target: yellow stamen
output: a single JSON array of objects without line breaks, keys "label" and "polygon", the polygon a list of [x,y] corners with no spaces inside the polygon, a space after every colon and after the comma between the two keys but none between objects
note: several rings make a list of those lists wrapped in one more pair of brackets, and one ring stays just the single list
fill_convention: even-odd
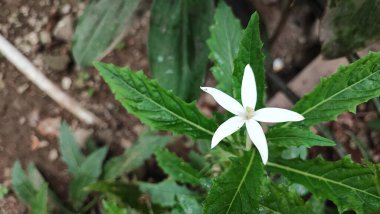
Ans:
[{"label": "yellow stamen", "polygon": [[254,109],[250,107],[246,107],[246,112],[247,114],[246,115],[247,119],[251,119],[254,115]]}]

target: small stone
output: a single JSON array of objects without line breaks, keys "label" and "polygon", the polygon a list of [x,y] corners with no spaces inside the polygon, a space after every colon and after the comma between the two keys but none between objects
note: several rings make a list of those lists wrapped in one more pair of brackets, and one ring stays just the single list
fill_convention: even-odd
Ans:
[{"label": "small stone", "polygon": [[39,39],[37,34],[36,32],[32,32],[26,35],[26,41],[30,42],[28,43],[31,44],[33,46],[37,45],[39,43]]},{"label": "small stone", "polygon": [[89,137],[92,135],[93,131],[92,129],[85,129],[79,128],[73,131],[75,132],[73,133],[77,143],[78,143],[81,148],[84,148],[85,146],[85,144]]},{"label": "small stone", "polygon": [[35,127],[37,124],[39,120],[39,113],[38,109],[34,109],[28,116],[27,118],[28,122],[28,125],[32,127]]},{"label": "small stone", "polygon": [[66,15],[66,14],[70,13],[71,9],[71,5],[70,4],[66,4],[64,5],[60,8],[60,12],[62,15]]},{"label": "small stone", "polygon": [[47,118],[39,122],[37,128],[38,132],[43,136],[50,136],[55,137],[59,135],[59,130],[61,122],[61,118],[60,117],[56,117],[54,118]]},{"label": "small stone", "polygon": [[50,161],[54,161],[57,160],[58,156],[58,151],[55,149],[53,149],[49,151],[48,157]]},{"label": "small stone", "polygon": [[61,81],[61,85],[64,90],[67,90],[71,87],[72,81],[69,77],[63,77]]},{"label": "small stone", "polygon": [[273,62],[273,71],[275,72],[279,72],[283,70],[285,66],[284,61],[282,59],[278,58],[276,58]]},{"label": "small stone", "polygon": [[121,143],[120,143],[123,148],[126,149],[127,149],[132,146],[133,143],[129,140],[124,138],[122,138],[121,141]]},{"label": "small stone", "polygon": [[133,129],[134,133],[136,133],[138,135],[144,131],[145,129],[145,127],[139,124],[138,124],[134,126]]},{"label": "small stone", "polygon": [[25,117],[21,117],[19,120],[19,124],[21,125],[25,124],[26,120],[26,118]]},{"label": "small stone", "polygon": [[52,40],[51,36],[49,32],[44,30],[45,31],[41,31],[39,35],[41,43],[44,45],[50,44],[52,41]]},{"label": "small stone", "polygon": [[71,39],[73,32],[73,20],[71,16],[69,15],[65,16],[64,16],[56,25],[53,31],[53,35],[57,38],[64,41],[69,42]]},{"label": "small stone", "polygon": [[23,84],[21,86],[17,87],[17,91],[19,94],[23,94],[29,87],[29,84],[27,83]]},{"label": "small stone", "polygon": [[20,7],[20,11],[23,15],[23,16],[27,17],[29,15],[29,11],[30,9],[26,6],[25,5]]},{"label": "small stone", "polygon": [[65,71],[67,68],[70,62],[70,59],[68,55],[46,55],[42,57],[44,62],[48,67],[49,68],[55,71]]}]

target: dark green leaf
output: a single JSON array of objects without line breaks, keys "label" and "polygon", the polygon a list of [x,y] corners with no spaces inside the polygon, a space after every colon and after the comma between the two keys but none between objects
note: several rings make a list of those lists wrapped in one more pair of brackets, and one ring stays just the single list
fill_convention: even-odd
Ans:
[{"label": "dark green leaf", "polygon": [[106,214],[127,214],[127,210],[123,208],[119,207],[115,201],[107,201],[103,200],[102,203],[103,206]]},{"label": "dark green leaf", "polygon": [[146,134],[140,136],[137,142],[125,151],[121,156],[115,157],[106,162],[105,168],[104,179],[114,179],[122,175],[130,172],[134,170],[143,165],[144,161],[150,157],[156,150],[163,147],[172,140],[172,138],[163,136],[157,136]]},{"label": "dark green leaf", "polygon": [[161,149],[163,150],[157,150],[155,153],[156,158],[159,165],[164,171],[164,172],[177,181],[196,185],[200,184],[200,180],[201,178],[196,170],[192,168],[192,166],[187,163],[182,159],[167,150]]},{"label": "dark green leaf", "polygon": [[263,44],[260,39],[259,18],[258,14],[255,12],[251,17],[247,27],[244,32],[240,45],[237,57],[235,61],[235,65],[233,75],[233,82],[234,96],[237,100],[241,100],[241,85],[244,72],[244,69],[247,64],[250,64],[253,70],[256,82],[257,92],[257,100],[256,109],[262,108],[264,107],[265,91],[265,79],[264,60],[264,56],[262,52],[262,48]]},{"label": "dark green leaf", "polygon": [[213,1],[209,0],[195,0],[189,1],[167,0],[156,0],[153,2],[148,44],[148,50],[150,66],[154,76],[164,88],[172,90],[178,96],[188,101],[192,100],[198,96],[200,90],[199,88],[203,81],[207,66],[207,59],[208,51],[206,41],[209,37],[209,26],[211,25],[213,12]]},{"label": "dark green leaf", "polygon": [[215,121],[208,119],[201,114],[194,103],[188,104],[183,101],[169,92],[160,87],[156,81],[152,80],[148,80],[144,74],[140,72],[135,73],[127,68],[120,68],[108,64],[96,63],[95,66],[108,84],[116,97],[128,111],[138,117],[141,121],[154,128],[161,130],[168,130],[180,134],[184,134],[199,139],[209,139],[214,135],[212,130],[216,130],[216,125]]},{"label": "dark green leaf", "polygon": [[204,213],[232,213],[257,213],[259,210],[260,190],[264,176],[263,164],[259,153],[255,150],[251,151],[245,152],[243,156],[238,158],[233,159],[230,168],[224,173],[215,179],[205,202]]},{"label": "dark green leaf", "polygon": [[304,146],[308,148],[315,146],[335,146],[335,142],[317,135],[310,131],[294,127],[286,127],[282,128],[271,128],[266,134],[267,140],[270,141],[272,146],[281,147],[285,147],[285,148],[293,146]]},{"label": "dark green leaf", "polygon": [[260,202],[260,214],[271,214],[275,213],[282,214],[298,214],[313,213],[311,205],[306,205],[304,201],[295,191],[290,188],[283,185],[278,185],[273,183],[267,180],[266,183],[262,188],[262,193],[263,195]]},{"label": "dark green leaf", "polygon": [[[308,126],[311,126],[326,121],[335,120],[338,115],[347,111],[356,112],[356,106],[372,98],[380,96],[380,53],[370,53],[369,55],[347,66],[340,67],[336,73],[329,77],[322,79],[320,84],[310,93],[302,98],[294,107],[293,110],[301,114],[305,117],[304,121],[298,123]],[[291,124],[291,122],[282,125],[285,126]]]},{"label": "dark green leaf", "polygon": [[75,175],[74,176],[78,174],[79,168],[85,157],[83,155],[80,150],[80,148],[78,144],[77,144],[68,124],[64,121],[61,125],[60,129],[59,140],[60,153],[62,154],[62,158],[66,164],[71,174]]},{"label": "dark green leaf", "polygon": [[107,148],[103,148],[99,149],[88,156],[80,166],[78,174],[74,178],[70,184],[69,191],[69,196],[74,205],[75,208],[80,208],[82,204],[86,198],[88,194],[84,189],[87,186],[97,181],[97,179],[100,175],[102,171],[102,163],[106,156],[107,152]]},{"label": "dark green leaf", "polygon": [[171,180],[166,180],[157,184],[145,183],[140,183],[140,190],[145,193],[149,194],[150,197],[153,203],[159,205],[163,207],[173,207],[176,203],[176,196],[181,195],[192,195],[194,194],[187,189],[187,188],[180,186],[175,182]]},{"label": "dark green leaf", "polygon": [[212,69],[213,74],[218,83],[217,88],[227,93],[232,95],[232,74],[234,67],[234,61],[238,53],[239,45],[242,35],[242,28],[239,20],[233,15],[231,8],[224,3],[224,1],[220,1],[214,15],[214,24],[210,27],[211,36],[207,43],[210,50],[210,54],[209,58],[214,61],[214,65]]},{"label": "dark green leaf", "polygon": [[322,49],[323,54],[327,57],[334,58],[351,54],[377,40],[380,39],[380,16],[377,14],[380,14],[379,0],[329,0],[329,6],[323,19],[322,26],[327,38],[324,38]]},{"label": "dark green leaf", "polygon": [[132,16],[138,5],[139,0],[113,0],[111,5],[109,0],[92,0],[80,18],[77,27],[76,25],[73,41],[73,47],[72,51],[76,63],[83,67],[91,65],[94,60],[102,55],[105,50],[110,46],[114,39],[124,31],[128,23],[130,24]]},{"label": "dark green leaf", "polygon": [[353,210],[360,214],[361,213],[370,213],[380,208],[380,196],[376,189],[374,174],[370,167],[363,166],[352,162],[351,157],[346,157],[341,160],[334,162],[325,161],[321,158],[310,160],[278,160],[276,163],[268,162],[267,167],[270,171],[281,174],[287,177],[290,181],[304,185],[307,188],[316,196],[326,198],[332,201],[338,206],[339,212]]}]

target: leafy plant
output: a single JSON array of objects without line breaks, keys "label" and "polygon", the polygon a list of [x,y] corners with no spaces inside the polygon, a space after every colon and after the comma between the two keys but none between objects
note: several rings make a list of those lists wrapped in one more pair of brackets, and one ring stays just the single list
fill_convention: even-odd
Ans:
[{"label": "leafy plant", "polygon": [[[192,159],[203,160],[213,166],[208,173],[199,172],[173,153],[166,150],[156,150],[155,154],[159,165],[169,177],[165,180],[156,184],[140,183],[140,190],[149,194],[152,203],[175,212],[186,213],[186,207],[181,205],[181,195],[192,196],[190,201],[198,203],[204,201],[202,211],[206,213],[298,213],[315,212],[322,202],[312,199],[305,201],[289,184],[281,184],[281,180],[286,180],[290,183],[301,184],[316,197],[333,201],[341,212],[350,210],[360,213],[373,212],[380,208],[380,196],[376,189],[376,175],[373,170],[373,166],[356,164],[348,156],[338,161],[326,161],[320,158],[305,160],[297,158],[284,159],[282,153],[290,149],[298,148],[301,155],[308,148],[315,146],[335,146],[334,142],[319,136],[310,131],[309,127],[327,121],[333,120],[340,114],[346,111],[354,112],[357,105],[380,95],[380,53],[370,53],[369,55],[350,65],[339,68],[336,74],[326,78],[310,93],[299,101],[292,110],[306,118],[301,122],[288,122],[269,127],[266,136],[269,142],[269,161],[264,165],[256,148],[243,147],[244,143],[242,135],[248,135],[241,132],[221,142],[221,146],[203,156],[196,153],[192,155]],[[143,73],[102,63],[94,64],[119,101],[130,113],[138,117],[147,125],[158,130],[170,131],[178,135],[186,135],[195,139],[203,139],[207,141],[213,138],[218,123],[213,119],[208,119],[199,112],[193,103],[189,104],[161,86],[154,80],[149,80]],[[213,72],[218,82],[218,87],[232,93],[238,101],[242,99],[241,95],[244,67],[248,64],[252,66],[257,88],[257,109],[265,108],[265,87],[264,58],[261,50],[262,46],[259,29],[259,18],[257,14],[253,14],[247,28],[242,32],[238,23],[227,6],[222,3],[217,8],[208,43],[211,51],[210,58],[215,61]],[[183,183],[200,188],[198,191],[184,190]],[[229,105],[219,101],[220,97],[213,95],[221,105]],[[269,116],[267,122],[276,121]],[[252,135],[252,141],[256,140],[258,136]],[[252,108],[253,117],[257,116]],[[151,57],[161,56],[157,53]],[[228,32],[231,28],[235,32]],[[229,111],[233,107],[226,107]],[[223,156],[231,158],[219,158]]]},{"label": "leafy plant", "polygon": [[140,1],[138,0],[130,0],[126,1],[122,0],[114,0],[111,5],[108,0],[91,0],[89,4],[86,8],[82,16],[81,16],[75,29],[72,52],[76,63],[82,67],[86,67],[92,64],[93,61],[103,55],[107,48],[113,48],[112,45],[118,43],[118,38],[123,38],[118,36],[124,32],[127,25],[131,25],[133,15]]}]

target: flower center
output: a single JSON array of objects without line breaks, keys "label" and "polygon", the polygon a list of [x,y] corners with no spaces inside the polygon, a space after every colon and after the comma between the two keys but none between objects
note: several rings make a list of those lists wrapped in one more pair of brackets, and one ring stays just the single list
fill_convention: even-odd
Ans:
[{"label": "flower center", "polygon": [[255,113],[254,109],[250,107],[246,107],[246,118],[247,120],[251,119],[254,115]]}]

